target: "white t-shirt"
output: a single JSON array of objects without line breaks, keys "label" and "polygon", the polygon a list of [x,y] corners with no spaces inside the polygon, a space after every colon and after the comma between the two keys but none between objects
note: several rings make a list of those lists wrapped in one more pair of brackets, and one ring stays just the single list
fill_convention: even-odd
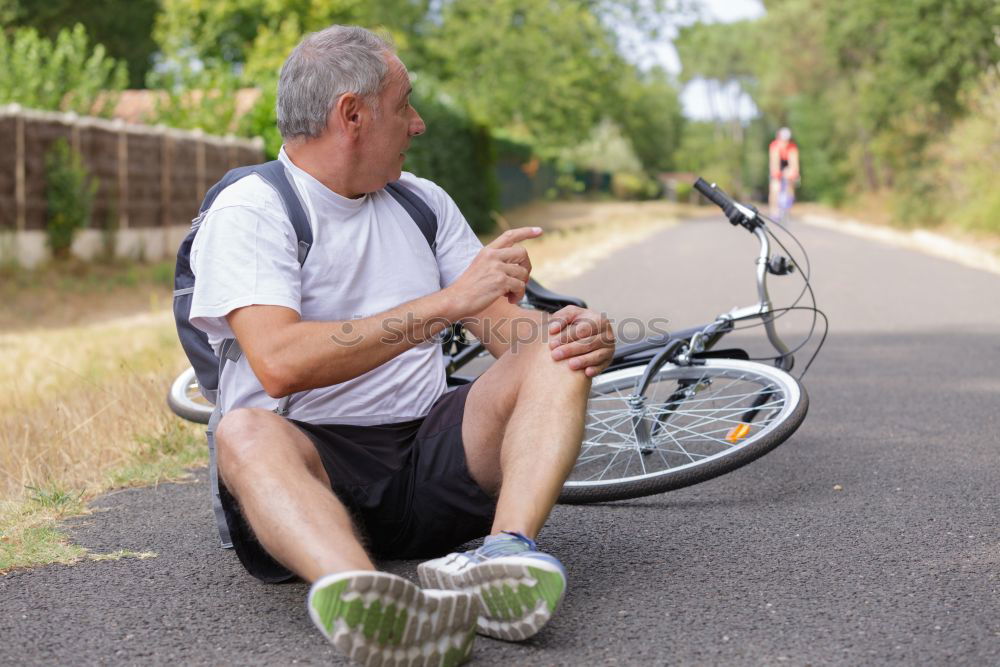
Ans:
[{"label": "white t-shirt", "polygon": [[[437,216],[436,257],[414,220],[385,189],[354,199],[342,197],[290,162],[283,149],[279,156],[301,197],[313,231],[313,243],[305,263],[299,266],[295,232],[274,189],[256,175],[245,177],[220,193],[204,218],[191,250],[191,265],[196,278],[191,311],[191,324],[206,332],[217,351],[222,339],[234,337],[225,317],[235,309],[250,305],[278,305],[296,310],[304,321],[337,321],[369,317],[442,289],[456,280],[483,247],[449,195],[432,182],[404,172],[400,181],[419,194]],[[308,422],[368,425],[400,422],[423,417],[446,387],[441,344],[429,341],[410,349],[364,375],[339,384],[297,393],[290,400],[288,417]],[[239,407],[275,408],[279,400],[267,396],[243,354],[237,362],[228,362],[220,379],[219,405],[224,413]]]}]

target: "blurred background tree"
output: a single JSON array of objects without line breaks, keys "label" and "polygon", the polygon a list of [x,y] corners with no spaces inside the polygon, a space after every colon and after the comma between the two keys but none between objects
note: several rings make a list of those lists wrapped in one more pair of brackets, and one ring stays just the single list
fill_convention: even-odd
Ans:
[{"label": "blurred background tree", "polygon": [[152,56],[157,50],[157,45],[152,36],[153,23],[159,7],[158,0],[21,0],[0,0],[0,24],[7,35],[17,28],[35,28],[42,38],[55,40],[61,30],[81,24],[93,42],[101,44],[109,57],[125,63],[128,74],[128,87],[142,88],[152,63]]},{"label": "blurred background tree", "polygon": [[43,37],[33,28],[20,28],[0,34],[0,104],[17,103],[27,107],[45,110],[70,111],[82,114],[109,115],[114,106],[115,94],[126,87],[127,75],[125,64],[107,56],[102,44],[92,45],[83,26],[78,24],[74,27],[61,29],[53,40]]},{"label": "blurred background tree", "polygon": [[[762,155],[776,128],[791,126],[800,149],[803,178],[800,197],[839,203],[851,198],[866,201],[887,200],[896,219],[919,225],[943,218],[960,203],[947,194],[937,166],[941,155],[971,154],[942,147],[958,140],[951,135],[959,126],[988,142],[984,124],[969,123],[969,115],[981,117],[996,91],[983,78],[996,71],[1000,60],[1000,4],[993,0],[913,0],[902,3],[874,3],[864,0],[764,0],[765,14],[757,19],[735,23],[694,24],[681,30],[676,44],[682,63],[681,81],[704,79],[719,89],[731,86],[751,99],[759,114],[753,119],[728,112],[713,120],[716,133],[710,141],[707,128],[688,124],[677,159],[685,165],[711,169],[717,178],[736,191],[760,191],[766,182],[766,167],[747,169],[749,157]],[[974,182],[974,172],[983,159],[964,161],[963,169]],[[762,124],[758,136],[748,143],[756,123]]]}]

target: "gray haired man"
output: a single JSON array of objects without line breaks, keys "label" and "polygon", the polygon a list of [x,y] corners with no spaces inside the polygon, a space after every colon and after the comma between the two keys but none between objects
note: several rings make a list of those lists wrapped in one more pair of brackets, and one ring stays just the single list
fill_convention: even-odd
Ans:
[{"label": "gray haired man", "polygon": [[[532,266],[520,242],[540,235],[540,228],[514,229],[483,248],[452,200],[439,186],[401,170],[411,140],[426,128],[410,101],[410,76],[388,42],[361,28],[337,26],[306,36],[283,65],[279,84],[278,123],[285,143],[280,156],[311,220],[314,242],[306,262],[298,264],[295,237],[278,196],[255,175],[236,182],[218,195],[196,238],[190,257],[197,279],[190,320],[215,342],[235,336],[245,354],[222,373],[219,401],[224,414],[217,431],[218,463],[237,556],[251,574],[270,583],[298,576],[312,584],[307,608],[320,630],[345,654],[366,664],[456,664],[468,658],[476,632],[514,641],[534,635],[549,619],[564,595],[567,575],[557,559],[538,550],[534,543],[578,454],[590,379],[610,362],[614,347],[607,320],[595,312],[570,307],[551,316],[518,308]],[[473,383],[447,392],[437,333],[459,321],[483,340],[497,361]],[[426,202],[438,218],[435,250],[384,186],[392,181],[410,189]],[[418,568],[422,586],[375,568],[372,558],[433,558]],[[483,546],[473,551],[442,556],[462,543],[486,535]],[[543,334],[526,344],[513,330],[520,322]],[[273,411],[278,398],[292,395],[287,417]]]}]

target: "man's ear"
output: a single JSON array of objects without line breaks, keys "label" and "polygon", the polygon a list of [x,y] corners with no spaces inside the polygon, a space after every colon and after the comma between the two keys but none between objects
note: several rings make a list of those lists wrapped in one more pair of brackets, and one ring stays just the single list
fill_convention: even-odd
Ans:
[{"label": "man's ear", "polygon": [[357,95],[353,93],[344,93],[337,101],[328,118],[328,126],[336,127],[349,137],[357,136],[360,131],[364,116],[363,112],[364,106],[363,100]]}]

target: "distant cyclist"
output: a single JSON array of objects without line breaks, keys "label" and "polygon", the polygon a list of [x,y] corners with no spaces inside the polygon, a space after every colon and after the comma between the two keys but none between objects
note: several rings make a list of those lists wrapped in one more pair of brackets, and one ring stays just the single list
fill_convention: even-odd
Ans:
[{"label": "distant cyclist", "polygon": [[798,147],[792,139],[792,132],[788,127],[783,127],[776,132],[776,138],[769,144],[769,171],[770,175],[769,204],[771,217],[779,220],[784,218],[794,201],[795,187],[800,179]]}]

